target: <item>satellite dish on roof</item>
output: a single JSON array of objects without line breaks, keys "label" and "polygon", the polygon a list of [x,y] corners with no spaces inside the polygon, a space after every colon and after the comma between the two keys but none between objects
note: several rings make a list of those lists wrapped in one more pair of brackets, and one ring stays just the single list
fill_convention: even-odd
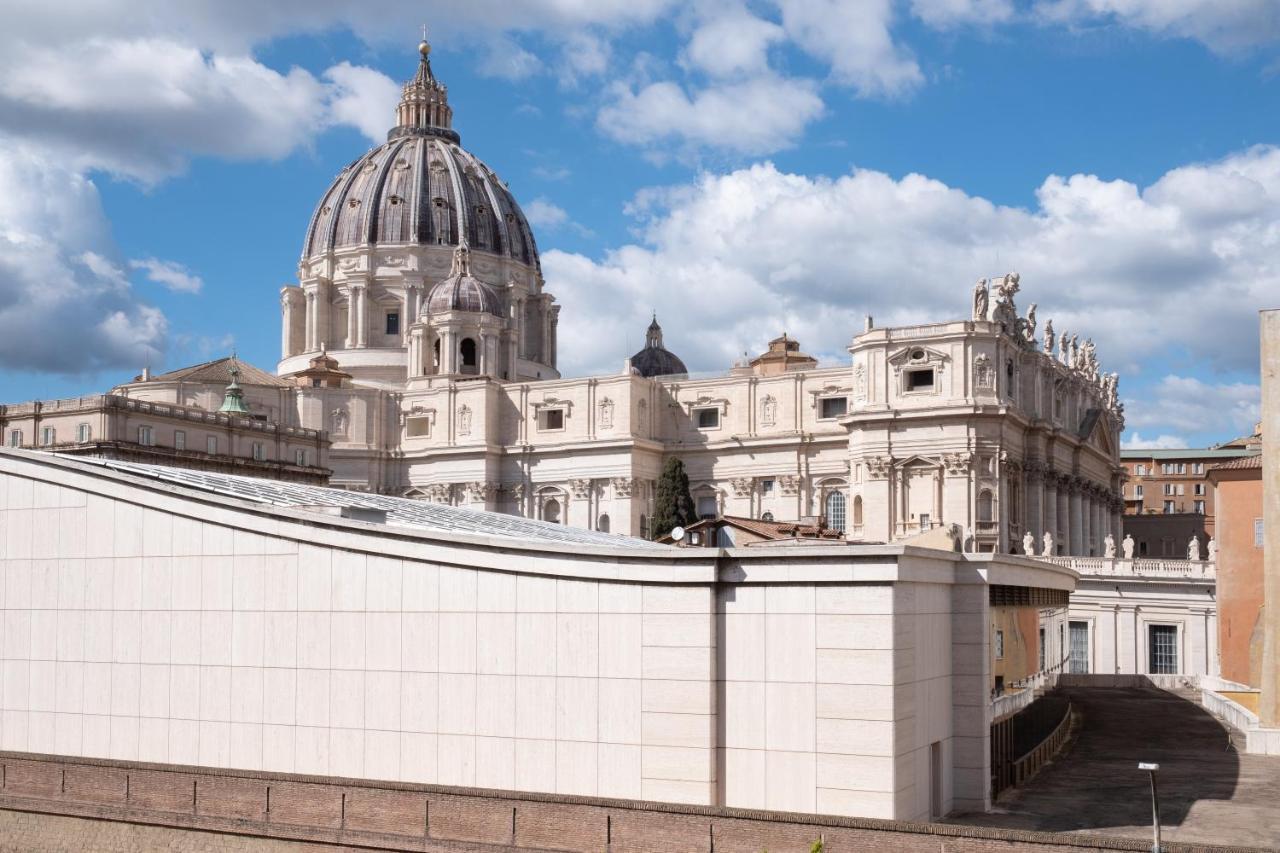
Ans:
[{"label": "satellite dish on roof", "polygon": [[670,531],[670,535],[673,541],[678,542],[682,541],[684,539],[686,532],[684,528],[680,526],[676,526]]}]

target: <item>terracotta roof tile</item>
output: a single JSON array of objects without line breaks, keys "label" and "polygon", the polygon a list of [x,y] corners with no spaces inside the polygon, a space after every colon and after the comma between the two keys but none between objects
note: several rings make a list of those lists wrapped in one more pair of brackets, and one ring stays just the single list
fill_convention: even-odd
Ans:
[{"label": "terracotta roof tile", "polygon": [[1211,470],[1229,470],[1252,469],[1261,469],[1262,465],[1262,458],[1261,454],[1257,454],[1231,460],[1231,461],[1214,466]]}]

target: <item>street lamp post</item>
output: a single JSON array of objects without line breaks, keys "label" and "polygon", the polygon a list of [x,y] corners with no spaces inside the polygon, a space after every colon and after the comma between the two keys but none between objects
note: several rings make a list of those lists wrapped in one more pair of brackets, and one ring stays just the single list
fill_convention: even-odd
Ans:
[{"label": "street lamp post", "polygon": [[1158,763],[1140,762],[1137,769],[1149,771],[1150,776],[1153,822],[1153,853],[1162,853],[1158,794],[1156,774],[1160,767]]}]

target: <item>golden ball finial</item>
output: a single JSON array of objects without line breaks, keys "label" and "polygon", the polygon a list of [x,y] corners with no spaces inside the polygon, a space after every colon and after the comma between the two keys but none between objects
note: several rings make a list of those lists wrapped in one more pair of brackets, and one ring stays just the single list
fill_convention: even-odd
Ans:
[{"label": "golden ball finial", "polygon": [[425,58],[429,55],[431,48],[430,44],[424,39],[418,46],[419,53]]}]

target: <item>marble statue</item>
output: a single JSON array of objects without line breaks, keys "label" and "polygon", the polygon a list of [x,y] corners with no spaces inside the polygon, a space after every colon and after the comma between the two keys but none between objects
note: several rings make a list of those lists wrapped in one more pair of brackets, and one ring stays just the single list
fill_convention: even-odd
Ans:
[{"label": "marble statue", "polygon": [[1050,532],[1046,531],[1043,536],[1043,548],[1041,552],[1043,556],[1052,556],[1055,554],[1054,543],[1054,538]]},{"label": "marble statue", "polygon": [[1029,308],[1026,316],[1025,335],[1027,341],[1034,343],[1035,335],[1037,324],[1036,315],[1037,303],[1032,303]]},{"label": "marble statue", "polygon": [[1048,319],[1044,329],[1044,351],[1048,354],[1052,356],[1054,352],[1055,344],[1055,335],[1053,327],[1052,319]]},{"label": "marble statue", "polygon": [[1110,532],[1105,536],[1104,543],[1104,556],[1113,560],[1116,556],[1116,545],[1114,537]]},{"label": "marble statue", "polygon": [[1197,536],[1193,535],[1190,540],[1188,546],[1188,554],[1187,559],[1190,561],[1199,561],[1201,557],[1200,547],[1200,543]]},{"label": "marble statue", "polygon": [[989,307],[989,284],[988,279],[982,278],[975,284],[973,296],[973,319],[976,321],[982,321],[987,320]]},{"label": "marble statue", "polygon": [[1122,549],[1125,559],[1129,560],[1133,559],[1135,544],[1131,534],[1126,534],[1124,539],[1122,542]]},{"label": "marble statue", "polygon": [[1027,556],[1035,556],[1035,537],[1033,533],[1028,531],[1024,534],[1023,541],[1024,554]]},{"label": "marble statue", "polygon": [[1064,364],[1068,363],[1069,357],[1069,343],[1070,337],[1069,333],[1065,332],[1060,337],[1059,341],[1058,360]]},{"label": "marble statue", "polygon": [[1070,354],[1068,364],[1072,367],[1078,369],[1081,365],[1081,351],[1078,338],[1078,334],[1073,334],[1070,343]]},{"label": "marble statue", "polygon": [[1216,538],[1210,537],[1207,543],[1207,560],[1210,562],[1216,562],[1217,550]]}]

